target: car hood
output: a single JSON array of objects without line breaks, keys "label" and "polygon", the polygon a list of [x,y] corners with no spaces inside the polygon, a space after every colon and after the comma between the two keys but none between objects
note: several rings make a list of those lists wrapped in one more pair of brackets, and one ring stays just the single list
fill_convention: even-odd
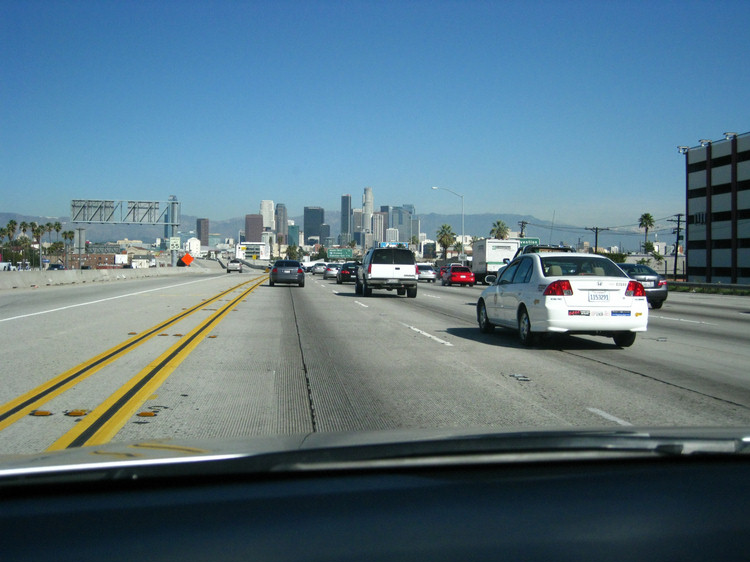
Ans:
[{"label": "car hood", "polygon": [[111,444],[30,455],[0,456],[0,486],[30,483],[38,479],[45,481],[106,480],[184,476],[194,477],[204,474],[258,474],[346,469],[400,468],[429,465],[541,462],[657,456],[668,458],[713,455],[745,455],[750,453],[750,428],[612,428],[536,431],[492,431],[485,428],[479,430],[412,430],[364,432],[317,433],[264,437],[200,440],[158,440]]}]

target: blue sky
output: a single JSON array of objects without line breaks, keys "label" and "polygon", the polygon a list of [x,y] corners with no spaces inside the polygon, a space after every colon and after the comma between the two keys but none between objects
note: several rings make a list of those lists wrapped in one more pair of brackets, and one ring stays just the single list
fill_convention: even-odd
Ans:
[{"label": "blue sky", "polygon": [[747,43],[750,1],[674,2],[497,2],[345,1],[203,2],[5,1],[0,4],[0,211],[37,215],[68,216],[71,198],[165,200],[174,193],[182,203],[182,213],[220,220],[257,212],[261,198],[285,203],[293,216],[310,204],[336,210],[344,192],[358,205],[364,186],[372,186],[376,205],[414,203],[419,213],[450,213],[459,210],[459,198],[429,189],[436,184],[463,194],[466,213],[519,213],[570,224],[601,227],[634,224],[644,211],[660,218],[684,211],[684,160],[675,147],[698,144],[698,138],[721,139],[724,131],[750,131],[750,66]]}]

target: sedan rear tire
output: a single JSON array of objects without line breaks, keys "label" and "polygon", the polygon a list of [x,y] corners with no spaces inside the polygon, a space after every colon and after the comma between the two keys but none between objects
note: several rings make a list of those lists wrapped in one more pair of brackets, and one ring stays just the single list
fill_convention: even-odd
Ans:
[{"label": "sedan rear tire", "polygon": [[619,347],[629,347],[635,342],[636,336],[636,332],[619,332],[613,336],[614,343]]}]

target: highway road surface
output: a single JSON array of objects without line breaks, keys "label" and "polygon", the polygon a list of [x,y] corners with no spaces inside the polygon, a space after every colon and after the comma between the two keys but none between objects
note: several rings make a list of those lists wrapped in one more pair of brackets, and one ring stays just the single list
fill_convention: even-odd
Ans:
[{"label": "highway road surface", "polygon": [[489,335],[478,332],[474,307],[482,287],[447,287],[421,283],[416,300],[381,291],[368,298],[356,295],[352,286],[308,274],[305,288],[268,285],[267,274],[247,269],[242,274],[200,273],[119,282],[0,291],[0,455],[37,452],[120,441],[269,435],[319,431],[468,427],[517,429],[619,426],[706,426],[750,424],[750,298],[672,293],[662,309],[650,311],[649,328],[630,349],[618,349],[608,337],[557,337],[531,349],[520,346],[514,333],[498,330]]}]

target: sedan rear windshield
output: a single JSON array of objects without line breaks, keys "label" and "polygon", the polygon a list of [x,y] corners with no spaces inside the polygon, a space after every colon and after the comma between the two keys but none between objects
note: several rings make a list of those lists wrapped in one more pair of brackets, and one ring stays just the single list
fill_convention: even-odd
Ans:
[{"label": "sedan rear windshield", "polygon": [[542,267],[545,276],[549,277],[562,276],[595,276],[628,277],[625,273],[610,260],[605,258],[598,258],[586,256],[567,256],[563,257],[558,256],[554,257],[545,257],[541,258]]},{"label": "sedan rear windshield", "polygon": [[299,262],[295,261],[284,261],[280,260],[275,263],[276,268],[277,267],[299,267]]},{"label": "sedan rear windshield", "polygon": [[640,275],[658,275],[658,273],[649,267],[644,265],[638,264],[620,264],[620,268],[631,274]]},{"label": "sedan rear windshield", "polygon": [[461,266],[459,267],[455,266],[453,267],[452,268],[452,272],[459,272],[463,273],[472,271],[468,268],[469,267]]}]

